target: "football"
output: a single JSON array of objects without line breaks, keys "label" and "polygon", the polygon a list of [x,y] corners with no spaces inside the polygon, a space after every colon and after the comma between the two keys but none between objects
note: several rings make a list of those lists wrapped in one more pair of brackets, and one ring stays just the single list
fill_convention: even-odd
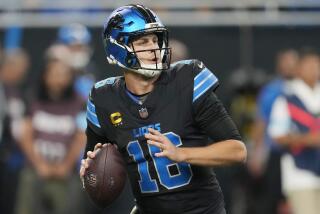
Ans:
[{"label": "football", "polygon": [[127,174],[125,166],[125,163],[122,158],[121,155],[115,146],[111,144],[106,145],[97,151],[95,159],[91,160],[89,167],[86,171],[84,178],[84,183],[85,189],[92,201],[99,207],[103,208],[111,204],[121,193],[124,187],[127,178]]}]

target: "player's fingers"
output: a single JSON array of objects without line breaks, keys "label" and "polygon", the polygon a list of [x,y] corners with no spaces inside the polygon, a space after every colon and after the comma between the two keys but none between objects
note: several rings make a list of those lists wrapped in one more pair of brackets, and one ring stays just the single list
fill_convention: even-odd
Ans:
[{"label": "player's fingers", "polygon": [[99,150],[95,150],[94,152],[90,151],[87,152],[87,157],[92,158],[90,159],[94,159],[96,154],[97,153],[95,152]]},{"label": "player's fingers", "polygon": [[80,175],[80,179],[82,183],[82,188],[85,189],[84,179],[85,173],[85,169],[82,167],[81,167],[79,175]]},{"label": "player's fingers", "polygon": [[158,152],[160,153],[155,153],[155,156],[158,157],[166,157],[167,155],[166,154],[168,153],[164,152]]},{"label": "player's fingers", "polygon": [[94,150],[95,150],[102,147],[102,144],[101,143],[97,143],[94,148]]},{"label": "player's fingers", "polygon": [[167,140],[169,139],[157,130],[150,128],[148,129],[150,134],[152,135],[150,136],[155,136],[157,137],[156,141],[164,143],[168,143],[169,140]]},{"label": "player's fingers", "polygon": [[85,161],[84,167],[85,169],[89,168],[89,164],[91,159],[89,158],[88,157]]},{"label": "player's fingers", "polygon": [[81,167],[79,172],[80,178],[83,178],[85,173],[85,168],[83,167]]},{"label": "player's fingers", "polygon": [[164,149],[163,144],[161,144],[161,143],[150,140],[147,140],[147,143],[151,145],[153,145],[157,147],[162,150]]},{"label": "player's fingers", "polygon": [[86,168],[86,161],[87,160],[83,159],[81,161],[81,166],[80,171],[82,168]]},{"label": "player's fingers", "polygon": [[81,164],[80,171],[79,172],[80,178],[83,178],[85,173],[85,168],[86,170],[85,166],[86,164],[84,159],[82,159]]},{"label": "player's fingers", "polygon": [[162,135],[160,132],[152,128],[148,128],[148,131],[152,134],[159,136]]},{"label": "player's fingers", "polygon": [[160,136],[155,135],[148,133],[146,135],[145,133],[145,138],[151,140],[158,142],[162,141],[161,140]]},{"label": "player's fingers", "polygon": [[87,151],[87,157],[89,157],[89,155],[93,152],[91,151]]},{"label": "player's fingers", "polygon": [[87,158],[91,158],[91,156],[93,152],[92,151],[88,151],[87,154]]}]

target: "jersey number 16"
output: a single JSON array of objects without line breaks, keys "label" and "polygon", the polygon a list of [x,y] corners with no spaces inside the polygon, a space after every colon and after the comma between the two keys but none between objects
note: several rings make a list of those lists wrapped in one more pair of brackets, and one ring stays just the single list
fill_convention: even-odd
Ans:
[{"label": "jersey number 16", "polygon": [[[153,154],[160,152],[159,148],[148,144],[149,153],[150,153],[156,170],[158,179],[161,185],[168,189],[174,189],[189,184],[192,177],[192,172],[190,164],[184,163],[176,163],[165,157],[158,158]],[[135,141],[130,141],[127,147],[128,152],[133,158],[137,164],[140,177],[139,183],[140,187],[142,193],[159,192],[158,184],[156,180],[151,178],[149,170],[149,165],[147,160],[146,162],[145,156],[139,143],[136,139]],[[182,142],[180,136],[179,136],[172,132],[169,132],[164,134],[176,147],[181,146]],[[179,172],[172,176],[168,168],[175,165]]]}]

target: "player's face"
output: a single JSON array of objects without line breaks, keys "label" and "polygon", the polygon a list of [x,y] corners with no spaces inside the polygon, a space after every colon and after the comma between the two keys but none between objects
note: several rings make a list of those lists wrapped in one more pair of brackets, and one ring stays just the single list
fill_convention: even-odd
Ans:
[{"label": "player's face", "polygon": [[[158,37],[154,34],[151,34],[143,36],[132,42],[133,49],[135,50],[137,56],[143,63],[148,64],[153,64],[160,63],[160,50],[152,50],[155,49],[159,49],[158,41]],[[145,50],[151,50],[149,51],[143,51]]]}]

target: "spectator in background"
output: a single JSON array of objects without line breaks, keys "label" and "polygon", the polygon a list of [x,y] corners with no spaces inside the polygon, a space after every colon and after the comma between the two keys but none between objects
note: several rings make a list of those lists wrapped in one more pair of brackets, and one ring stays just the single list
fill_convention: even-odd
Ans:
[{"label": "spectator in background", "polygon": [[[0,79],[0,104],[1,102],[0,109],[0,168],[2,169],[6,167],[5,161],[4,161],[2,157],[3,143],[3,138],[4,122],[6,117],[7,111],[7,106],[5,97],[4,92],[4,90],[1,78]],[[4,185],[5,177],[1,172],[0,174],[0,188],[1,186],[0,193],[0,207],[1,211],[4,205],[4,199],[3,195],[4,191],[2,189],[3,183]]]},{"label": "spectator in background", "polygon": [[[230,104],[230,112],[235,121],[244,140],[250,148],[251,137],[250,134],[254,126],[254,117],[256,110],[256,99],[258,92],[267,79],[266,73],[264,70],[247,66],[243,66],[233,72],[229,79],[228,89],[232,91],[228,97],[232,97]],[[221,182],[222,189],[227,192],[225,201],[230,213],[245,214],[243,213],[254,214],[258,206],[255,195],[257,190],[259,191],[257,182],[249,176],[246,166],[236,166],[230,171],[222,168],[214,171],[221,174],[219,182]]]},{"label": "spectator in background", "polygon": [[288,199],[292,208],[293,214],[314,214],[319,213],[320,207],[319,198],[320,200],[320,127],[319,123],[320,107],[320,86],[319,82],[320,72],[320,62],[318,53],[310,49],[306,49],[301,52],[296,74],[297,78],[290,83],[288,90],[285,90],[282,96],[277,97],[273,105],[268,130],[270,135],[276,143],[284,148],[285,152],[281,157],[282,188]]},{"label": "spectator in background", "polygon": [[276,59],[276,69],[277,77],[262,88],[258,96],[257,103],[257,117],[252,132],[252,140],[253,144],[248,160],[248,168],[250,175],[261,182],[262,190],[259,197],[255,196],[256,199],[261,197],[261,202],[265,207],[261,213],[286,213],[287,211],[285,200],[281,192],[280,158],[280,151],[276,144],[271,139],[266,130],[270,120],[270,115],[272,106],[277,97],[281,95],[289,83],[294,78],[298,60],[298,53],[292,49],[286,49],[288,50],[283,50],[278,53]]},{"label": "spectator in background", "polygon": [[61,27],[58,32],[58,43],[64,45],[68,48],[71,53],[68,58],[69,64],[75,72],[75,78],[74,87],[76,92],[86,101],[91,88],[98,77],[99,80],[99,75],[96,68],[94,64],[91,60],[92,50],[90,46],[91,39],[91,35],[88,29],[83,25],[77,23],[73,23]]},{"label": "spectator in background", "polygon": [[4,93],[3,85],[1,79],[0,80],[0,104],[1,102],[0,109],[0,147],[1,147],[3,135],[4,122],[5,116],[6,118],[7,106],[6,101]]},{"label": "spectator in background", "polygon": [[0,79],[3,85],[2,90],[2,96],[6,101],[0,101],[2,110],[6,106],[6,112],[2,111],[2,115],[6,115],[5,119],[2,117],[3,124],[2,132],[3,130],[2,140],[0,147],[0,161],[3,165],[1,168],[0,191],[0,208],[1,212],[10,214],[13,213],[20,172],[24,162],[23,156],[17,144],[17,141],[21,140],[22,119],[25,112],[25,95],[23,92],[22,86],[25,78],[24,78],[29,66],[29,59],[27,54],[21,49],[14,49],[5,53],[0,68]]},{"label": "spectator in background", "polygon": [[182,60],[188,59],[189,57],[189,51],[187,46],[182,41],[175,39],[171,39],[170,42],[170,47],[172,48],[172,52],[171,61],[173,63]]},{"label": "spectator in background", "polygon": [[257,125],[261,131],[256,130],[254,132],[265,133],[256,138],[259,138],[258,142],[263,142],[270,146],[275,146],[270,138],[266,135],[265,128],[269,122],[271,110],[273,104],[277,97],[282,94],[283,91],[286,86],[295,76],[295,72],[297,67],[298,57],[298,53],[292,49],[280,51],[277,55],[276,62],[276,69],[277,77],[262,88],[259,94],[258,99],[258,116]]},{"label": "spectator in background", "polygon": [[74,24],[70,24],[63,26],[59,29],[58,36],[58,42],[65,45],[69,48],[72,53],[72,58],[69,59],[70,66],[74,69],[84,71],[83,69],[85,69],[89,64],[91,56],[92,51],[90,47],[91,37],[91,35],[88,29],[83,25],[76,23],[72,23]]},{"label": "spectator in background", "polygon": [[69,66],[60,61],[48,61],[39,84],[39,88],[36,98],[30,101],[24,124],[23,135],[20,145],[28,161],[28,163],[22,172],[17,210],[16,214],[46,214],[75,213],[80,214],[83,210],[80,201],[81,193],[74,192],[81,189],[77,174],[76,164],[79,159],[80,153],[85,143],[85,136],[83,130],[85,126],[84,122],[85,116],[83,112],[83,102],[75,93],[73,89],[73,74]]},{"label": "spectator in background", "polygon": [[46,51],[45,54],[45,59],[48,61],[60,61],[68,65],[69,65],[70,59],[72,54],[70,50],[66,45],[57,43],[59,44],[54,44],[50,46],[49,47]]}]

